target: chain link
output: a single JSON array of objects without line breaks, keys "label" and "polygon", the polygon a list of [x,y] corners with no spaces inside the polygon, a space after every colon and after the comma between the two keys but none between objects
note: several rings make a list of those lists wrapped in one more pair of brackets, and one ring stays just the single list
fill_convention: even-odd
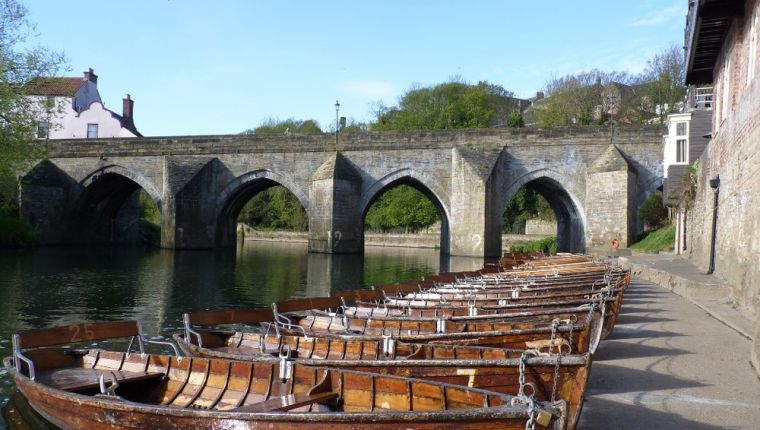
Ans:
[{"label": "chain link", "polygon": [[552,391],[551,399],[552,403],[556,401],[557,387],[559,376],[559,370],[561,363],[561,356],[562,358],[561,347],[558,354],[556,354],[556,359],[554,373],[554,377]]},{"label": "chain link", "polygon": [[554,348],[556,339],[556,335],[557,329],[560,323],[559,319],[553,319],[551,325],[551,332],[549,350],[550,355],[554,352]]}]

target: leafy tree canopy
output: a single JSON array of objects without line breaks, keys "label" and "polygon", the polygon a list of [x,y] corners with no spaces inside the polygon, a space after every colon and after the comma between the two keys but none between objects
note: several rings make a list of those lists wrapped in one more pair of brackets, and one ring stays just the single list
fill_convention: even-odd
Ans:
[{"label": "leafy tree canopy", "polygon": [[[631,123],[642,123],[652,121],[653,117],[662,123],[668,114],[678,111],[686,90],[684,82],[685,64],[681,48],[674,45],[654,55],[647,63],[645,70],[638,75],[631,75],[625,72],[593,70],[550,79],[545,86],[546,98],[536,103],[533,110],[534,122],[541,126],[556,126],[601,124],[609,120],[608,113],[612,112],[615,118],[624,120]],[[622,100],[607,101],[604,92],[606,85],[611,83],[622,84],[624,93],[619,95]]]},{"label": "leafy tree canopy", "polygon": [[35,27],[28,19],[28,9],[16,0],[0,0],[0,210],[7,210],[14,205],[17,174],[29,168],[31,163],[44,157],[45,149],[45,140],[35,139],[37,122],[34,102],[24,97],[26,84],[33,78],[41,76],[55,76],[66,61],[62,53],[53,52],[41,47],[31,45]]},{"label": "leafy tree canopy", "polygon": [[378,231],[388,231],[399,230],[415,232],[434,223],[440,219],[437,210],[431,201],[419,191],[407,185],[401,185],[387,191],[378,198],[369,209],[365,217],[365,224],[368,229]]},{"label": "leafy tree canopy", "polygon": [[294,194],[282,186],[278,185],[267,189],[257,194],[246,203],[238,216],[238,221],[245,223],[257,229],[264,230],[308,231],[308,221],[305,211]]},{"label": "leafy tree canopy", "polygon": [[285,120],[278,120],[273,118],[269,118],[261,123],[259,126],[251,130],[246,130],[243,134],[249,134],[270,135],[290,133],[313,134],[319,134],[323,133],[317,121],[312,119],[304,120],[296,120],[292,118]]},{"label": "leafy tree canopy", "polygon": [[497,109],[490,101],[492,97],[510,93],[500,87],[483,82],[477,85],[471,85],[466,83],[453,81],[430,87],[419,87],[410,89],[400,98],[398,106],[392,107],[379,106],[376,112],[376,121],[372,126],[372,130],[421,130],[444,129],[480,128],[490,127]]},{"label": "leafy tree canopy", "polygon": [[524,234],[526,221],[530,219],[539,219],[549,221],[556,221],[556,215],[546,199],[539,193],[532,188],[523,185],[508,202],[502,217],[502,232],[510,234]]}]

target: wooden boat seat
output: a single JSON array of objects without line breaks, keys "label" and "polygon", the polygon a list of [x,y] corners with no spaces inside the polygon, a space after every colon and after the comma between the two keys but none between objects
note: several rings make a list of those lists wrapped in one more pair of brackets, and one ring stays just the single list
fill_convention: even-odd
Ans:
[{"label": "wooden boat seat", "polygon": [[301,407],[333,400],[339,397],[339,393],[330,391],[310,394],[304,392],[302,393],[273,397],[265,401],[242,406],[232,410],[234,412],[283,412]]},{"label": "wooden boat seat", "polygon": [[147,381],[164,378],[164,373],[129,372],[131,371],[111,371],[104,369],[80,368],[65,368],[41,372],[36,375],[36,381],[42,384],[70,392],[76,392],[97,389],[99,388],[99,379],[100,375],[104,375],[104,379],[107,386],[110,386],[113,381],[115,374],[117,381],[120,385],[132,382]]}]

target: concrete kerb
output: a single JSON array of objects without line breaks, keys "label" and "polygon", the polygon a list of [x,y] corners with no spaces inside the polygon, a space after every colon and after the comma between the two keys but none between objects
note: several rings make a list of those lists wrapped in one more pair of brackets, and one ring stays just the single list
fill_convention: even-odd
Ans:
[{"label": "concrete kerb", "polygon": [[[657,267],[650,260],[657,257],[644,257],[632,256],[630,257],[620,257],[620,263],[623,267],[631,269],[633,276],[650,281],[670,290],[694,304],[719,321],[749,340],[753,340],[756,335],[757,319],[748,313],[740,311],[731,305],[730,287],[724,284],[714,277],[698,273],[694,267],[694,273],[689,273],[690,267],[677,267],[669,270]],[[674,258],[669,258],[667,262],[673,262]],[[759,373],[760,369],[755,366]]]}]

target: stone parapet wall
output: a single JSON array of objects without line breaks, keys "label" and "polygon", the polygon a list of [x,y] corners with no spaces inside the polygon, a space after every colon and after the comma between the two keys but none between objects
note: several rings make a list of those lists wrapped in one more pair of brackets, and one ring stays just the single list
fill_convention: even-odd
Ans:
[{"label": "stone parapet wall", "polygon": [[[65,157],[93,157],[123,155],[139,156],[168,155],[231,154],[246,153],[289,152],[309,153],[314,152],[450,148],[462,145],[481,147],[498,147],[514,144],[547,145],[561,145],[569,143],[576,145],[597,145],[601,139],[609,136],[609,130],[604,127],[559,127],[547,129],[523,128],[519,129],[488,129],[445,131],[392,132],[370,132],[351,134],[341,134],[337,146],[334,134],[308,135],[291,134],[285,135],[229,135],[207,136],[169,136],[165,137],[53,140],[49,142],[49,156],[54,158]],[[661,142],[664,127],[660,125],[624,126],[616,130],[615,143],[620,145],[637,144],[643,141]]]},{"label": "stone parapet wall", "polygon": [[557,224],[555,221],[551,221],[536,219],[531,219],[527,220],[526,219],[525,232],[526,235],[539,235],[552,236],[556,235],[557,231]]}]

